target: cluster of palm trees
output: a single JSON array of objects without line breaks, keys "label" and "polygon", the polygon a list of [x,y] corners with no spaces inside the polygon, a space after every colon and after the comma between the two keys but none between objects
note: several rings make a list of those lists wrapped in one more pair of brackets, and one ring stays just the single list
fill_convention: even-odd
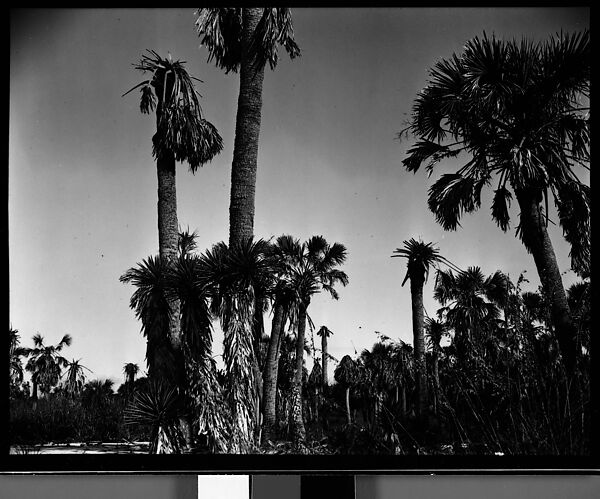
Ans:
[{"label": "cluster of palm trees", "polygon": [[[47,397],[51,394],[64,394],[74,397],[93,392],[100,386],[110,387],[110,394],[114,393],[112,389],[113,381],[88,380],[85,372],[92,373],[90,369],[81,363],[81,359],[70,361],[62,355],[63,348],[71,346],[72,337],[66,333],[56,345],[46,344],[44,337],[38,333],[32,337],[33,347],[22,347],[19,331],[11,326],[9,330],[9,362],[10,394],[12,399],[18,396],[30,397],[34,401],[38,400],[39,396]],[[135,378],[139,371],[137,364],[126,363],[123,370],[125,377],[125,387],[133,386]],[[24,382],[25,372],[30,372],[31,384]],[[25,366],[21,357],[26,357]]]},{"label": "cluster of palm trees", "polygon": [[[314,236],[304,243],[288,235],[282,235],[272,242],[251,239],[230,248],[223,242],[202,253],[180,252],[178,259],[171,263],[152,257],[125,273],[120,279],[137,287],[130,304],[142,322],[143,331],[148,339],[147,357],[150,377],[158,371],[153,363],[162,362],[165,370],[174,359],[169,342],[163,341],[172,311],[170,304],[175,298],[180,302],[179,319],[182,338],[181,347],[184,354],[184,379],[155,377],[178,388],[195,434],[204,433],[210,448],[217,451],[248,452],[257,444],[271,439],[277,426],[276,399],[282,340],[287,330],[295,332],[294,376],[290,392],[290,419],[294,441],[301,447],[306,438],[302,412],[303,402],[302,388],[306,326],[310,319],[308,311],[312,296],[324,290],[337,299],[336,284],[347,285],[348,277],[338,268],[346,260],[346,248],[339,243],[329,244],[322,236]],[[224,332],[223,359],[226,377],[220,384],[212,349],[212,327],[216,319]],[[271,307],[273,314],[271,332],[266,346],[262,316]],[[189,237],[189,232],[182,232],[181,241]]]},{"label": "cluster of palm trees", "polygon": [[[123,408],[148,381],[146,378],[135,379],[140,369],[136,364],[128,363],[124,366],[125,381],[115,393],[113,380],[88,379],[88,374],[93,372],[81,363],[81,359],[69,361],[63,354],[65,348],[71,345],[71,335],[66,335],[56,344],[48,344],[39,333],[33,336],[33,347],[21,346],[19,331],[10,327],[10,410],[9,431],[11,445],[38,445],[48,442],[61,442],[118,441],[129,440],[133,437],[140,439],[148,439],[150,431],[136,427],[133,432],[124,423]],[[25,372],[30,372],[30,381],[25,381]]]},{"label": "cluster of palm trees", "polygon": [[[148,377],[175,389],[178,427],[188,449],[193,435],[204,435],[212,451],[247,452],[260,442],[272,439],[277,425],[277,384],[283,334],[287,323],[295,333],[293,380],[289,388],[289,418],[294,442],[300,450],[306,438],[303,414],[303,380],[306,325],[311,296],[324,289],[337,299],[336,284],[347,285],[347,275],[337,268],[346,260],[346,249],[339,242],[330,246],[323,237],[314,237],[301,244],[291,236],[281,236],[273,242],[254,238],[254,203],[263,82],[267,61],[274,70],[281,44],[292,59],[301,53],[294,41],[290,10],[282,8],[210,8],[197,10],[196,28],[210,60],[226,71],[240,72],[240,82],[231,179],[229,244],[219,243],[198,255],[193,233],[179,233],[175,189],[175,161],[187,161],[193,173],[222,150],[222,140],[215,127],[203,118],[193,82],[181,61],[161,58],[155,51],[143,56],[136,68],[152,76],[133,88],[141,88],[141,109],[144,114],[156,109],[157,131],[153,138],[153,154],[157,161],[159,253],[126,272],[120,279],[137,287],[131,300],[147,340]],[[574,166],[589,166],[589,31],[572,35],[561,34],[544,43],[504,41],[485,35],[467,42],[463,53],[441,61],[430,71],[430,80],[417,98],[405,133],[418,138],[403,162],[408,171],[416,172],[424,163],[429,173],[445,158],[470,157],[456,173],[445,173],[429,190],[429,207],[444,230],[456,230],[462,215],[479,209],[482,188],[497,179],[492,206],[492,218],[504,232],[510,227],[510,200],[515,196],[521,209],[517,233],[535,262],[550,312],[551,324],[568,377],[575,375],[582,347],[547,231],[549,194],[555,199],[559,221],[571,246],[572,268],[584,278],[589,276],[590,242],[589,234],[590,190],[574,173]],[[426,416],[430,401],[424,330],[429,331],[433,373],[433,408],[440,404],[439,366],[442,361],[441,337],[449,330],[454,330],[452,345],[460,362],[467,365],[479,349],[481,320],[495,316],[499,300],[507,300],[508,278],[499,272],[486,279],[476,267],[463,271],[441,256],[433,244],[410,239],[392,255],[408,258],[407,274],[412,296],[414,350],[411,369],[401,368],[412,379],[396,385],[396,397],[414,382],[417,398],[415,415]],[[442,305],[437,319],[424,316],[423,289],[431,265],[437,268],[435,295]],[[212,353],[212,321],[218,320],[224,332],[225,377],[220,384]],[[346,386],[347,418],[351,422],[349,391],[359,376],[351,357],[345,356],[336,370],[336,381]],[[316,381],[321,376],[321,388],[327,387],[327,337],[331,332],[322,328],[322,363],[315,362],[310,384],[317,398],[323,396]],[[263,315],[270,307],[273,316],[268,345],[263,340]],[[378,365],[378,355],[363,358],[365,366]],[[401,405],[406,413],[407,397],[403,395]],[[373,417],[379,418],[380,402]],[[179,448],[173,442],[164,448]],[[407,349],[400,348],[404,361]]]},{"label": "cluster of palm trees", "polygon": [[[412,322],[423,325],[415,344],[424,343],[424,352],[381,334],[380,341],[354,358],[346,354],[335,370],[335,379],[346,391],[347,422],[369,428],[378,444],[371,452],[410,452],[429,446],[429,452],[438,452],[441,444],[453,443],[457,448],[479,453],[514,453],[584,454],[590,451],[589,438],[591,421],[589,356],[590,280],[586,279],[569,287],[567,294],[577,331],[577,352],[575,370],[568,371],[562,358],[551,316],[551,303],[541,286],[537,292],[523,291],[521,286],[528,281],[522,273],[516,283],[499,270],[486,277],[478,266],[463,270],[440,267],[436,271],[433,296],[441,305],[432,317],[426,315],[423,308],[417,309],[425,316]],[[420,249],[427,248],[432,255],[440,256],[432,245],[419,242]],[[363,416],[354,416],[359,408]]]}]

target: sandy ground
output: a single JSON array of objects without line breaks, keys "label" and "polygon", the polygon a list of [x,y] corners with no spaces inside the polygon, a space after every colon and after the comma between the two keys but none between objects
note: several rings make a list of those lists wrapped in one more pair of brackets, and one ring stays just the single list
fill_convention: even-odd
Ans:
[{"label": "sandy ground", "polygon": [[55,444],[51,443],[33,446],[15,446],[10,448],[10,454],[108,454],[148,454],[149,442],[141,442],[125,443],[119,442],[117,443],[83,443]]}]

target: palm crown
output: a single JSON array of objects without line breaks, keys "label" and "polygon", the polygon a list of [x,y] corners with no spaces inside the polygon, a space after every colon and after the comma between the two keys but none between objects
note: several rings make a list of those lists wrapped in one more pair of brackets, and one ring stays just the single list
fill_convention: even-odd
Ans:
[{"label": "palm crown", "polygon": [[33,336],[34,347],[26,350],[29,359],[25,369],[32,373],[32,377],[39,385],[40,389],[44,392],[49,392],[59,381],[61,373],[61,368],[68,366],[69,362],[60,353],[65,346],[70,346],[72,340],[70,335],[66,334],[57,345],[44,345],[44,339],[39,333]]},{"label": "palm crown", "polygon": [[422,241],[416,241],[413,237],[408,241],[403,241],[404,247],[395,249],[393,257],[400,257],[407,258],[407,272],[403,280],[402,287],[408,279],[426,282],[428,276],[430,267],[442,262],[447,264],[452,265],[447,259],[439,254],[439,249],[434,246],[433,243],[425,243]]},{"label": "palm crown", "polygon": [[[514,40],[506,42],[485,36],[468,41],[463,54],[439,61],[431,71],[428,84],[416,100],[409,126],[402,132],[412,132],[418,139],[403,162],[408,171],[416,172],[425,162],[429,175],[439,161],[466,153],[471,157],[456,173],[446,173],[430,188],[428,205],[445,230],[456,230],[463,213],[473,212],[480,207],[482,188],[498,177],[492,203],[492,217],[503,232],[508,229],[510,220],[509,209],[512,192],[526,191],[536,199],[548,203],[549,193],[553,196],[566,240],[571,244],[572,268],[581,271],[589,266],[590,250],[590,189],[580,181],[574,170],[577,165],[589,170],[589,146],[590,132],[589,111],[590,47],[588,30],[577,34],[560,34],[546,43],[518,42]],[[518,232],[526,247],[531,248],[526,233]]]},{"label": "palm crown", "polygon": [[[242,8],[201,8],[196,12],[197,16],[196,25],[198,33],[201,37],[201,44],[207,47],[209,52],[208,62],[215,60],[216,65],[227,72],[237,72],[241,63],[243,47],[242,38]],[[272,70],[276,67],[278,60],[278,45],[282,45],[292,59],[300,55],[300,50],[294,40],[291,13],[289,8],[264,8],[262,14],[252,38],[252,42],[249,48],[261,67],[268,62]]]},{"label": "palm crown", "polygon": [[168,151],[172,152],[177,161],[187,161],[192,172],[209,161],[222,150],[223,144],[217,129],[209,122],[203,119],[197,91],[195,90],[193,80],[202,81],[189,75],[185,69],[183,61],[162,58],[155,51],[149,50],[149,54],[145,54],[135,68],[145,73],[150,72],[152,77],[138,84],[123,95],[141,87],[141,95],[140,110],[147,115],[156,108],[157,118],[157,131],[153,138],[153,154],[156,159]]}]

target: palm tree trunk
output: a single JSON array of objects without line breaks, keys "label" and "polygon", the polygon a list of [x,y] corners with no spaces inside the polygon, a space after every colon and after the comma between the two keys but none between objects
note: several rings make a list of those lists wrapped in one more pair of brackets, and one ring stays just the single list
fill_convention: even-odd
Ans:
[{"label": "palm tree trunk", "polygon": [[[164,151],[157,159],[158,197],[158,221],[159,243],[159,256],[172,263],[177,259],[178,245],[178,229],[176,183],[176,168],[175,157],[171,151]],[[169,381],[177,386],[182,396],[186,386],[184,361],[181,343],[180,300],[169,298],[168,302],[171,312],[169,320],[169,347],[171,348],[175,366],[160,366],[156,361],[149,371],[155,373],[157,378]],[[191,423],[187,417],[183,416],[179,419],[181,429],[185,439],[185,444],[188,450],[191,446]],[[153,355],[160,356],[159,351],[153,351]],[[157,112],[157,120],[161,114]]]},{"label": "palm tree trunk", "polygon": [[403,386],[402,384],[402,390],[401,394],[402,394],[401,400],[402,414],[403,417],[406,417],[407,413],[406,389],[404,384]]},{"label": "palm tree trunk", "polygon": [[263,399],[263,431],[262,436],[263,442],[273,438],[273,432],[276,422],[276,395],[278,372],[278,366],[280,341],[284,323],[284,306],[277,302],[275,303],[270,340],[264,372]]},{"label": "palm tree trunk", "polygon": [[37,401],[38,397],[38,384],[36,380],[32,379],[32,399],[33,401]]},{"label": "palm tree trunk", "polygon": [[348,385],[346,388],[346,398],[345,396],[346,401],[347,419],[347,423],[351,425],[352,419],[351,420],[350,401],[350,388]]},{"label": "palm tree trunk", "polygon": [[323,390],[325,390],[327,386],[328,382],[327,365],[327,335],[324,331],[321,338],[322,346],[322,382]]},{"label": "palm tree trunk", "polygon": [[425,360],[424,318],[423,297],[423,291],[424,279],[419,276],[411,276],[412,319],[413,323],[413,332],[416,388],[417,394],[417,415],[421,416],[425,414],[427,407],[427,378]]},{"label": "palm tree trunk", "polygon": [[[265,297],[262,292],[257,292],[255,296],[255,303],[253,320],[254,350],[255,354],[253,360],[253,368],[255,372],[255,380],[257,384],[257,388],[254,393],[255,399],[255,432],[257,436],[261,434],[261,416],[263,409],[262,405],[263,387],[263,381],[261,368],[262,362],[262,351],[261,353],[262,338],[264,331],[264,324],[263,313]],[[256,438],[256,442],[260,443],[260,438]]]},{"label": "palm tree trunk", "polygon": [[[157,160],[158,192],[158,222],[159,244],[159,256],[171,262],[177,258],[178,244],[178,230],[176,184],[175,159],[171,152],[164,152]],[[163,369],[156,373],[158,378],[170,380],[180,387],[183,382],[183,360],[181,356],[180,304],[179,299],[169,300],[169,305],[171,309],[171,316],[169,322],[169,338],[177,364],[171,369]]]},{"label": "palm tree trunk", "polygon": [[255,191],[259,135],[261,122],[262,90],[264,75],[264,64],[260,63],[252,53],[250,49],[254,32],[262,14],[262,8],[243,8],[242,13],[242,55],[240,69],[240,88],[239,93],[232,167],[230,204],[230,229],[229,246],[253,236],[253,230],[255,206]]},{"label": "palm tree trunk", "polygon": [[304,344],[307,311],[305,306],[301,305],[299,310],[298,327],[296,349],[296,366],[294,380],[292,390],[292,431],[294,442],[301,445],[304,443],[306,436],[302,412],[302,384],[303,366]]},{"label": "palm tree trunk", "polygon": [[433,398],[434,412],[437,416],[438,412],[439,388],[439,358],[437,348],[433,352],[433,366],[434,388],[434,396]]},{"label": "palm tree trunk", "polygon": [[555,330],[565,367],[570,376],[573,372],[576,358],[576,342],[577,332],[572,320],[560,272],[553,247],[546,229],[546,225],[540,204],[541,199],[530,191],[516,190],[517,199],[521,210],[520,219],[520,227],[523,242],[528,251],[532,254],[543,289],[550,305],[552,322]]}]

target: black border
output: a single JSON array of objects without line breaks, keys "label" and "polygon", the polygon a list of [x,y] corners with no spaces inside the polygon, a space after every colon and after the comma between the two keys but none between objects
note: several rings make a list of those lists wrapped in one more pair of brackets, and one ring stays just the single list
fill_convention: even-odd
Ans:
[{"label": "black border", "polygon": [[345,475],[368,474],[502,474],[510,473],[560,474],[600,474],[600,460],[597,452],[591,456],[439,456],[426,455],[406,456],[362,455],[233,455],[229,454],[211,455],[136,455],[110,454],[94,455],[88,454],[6,455],[1,467],[2,473],[97,473],[110,474],[128,472],[156,474],[216,474],[220,473],[243,474],[283,474],[332,473]]}]

